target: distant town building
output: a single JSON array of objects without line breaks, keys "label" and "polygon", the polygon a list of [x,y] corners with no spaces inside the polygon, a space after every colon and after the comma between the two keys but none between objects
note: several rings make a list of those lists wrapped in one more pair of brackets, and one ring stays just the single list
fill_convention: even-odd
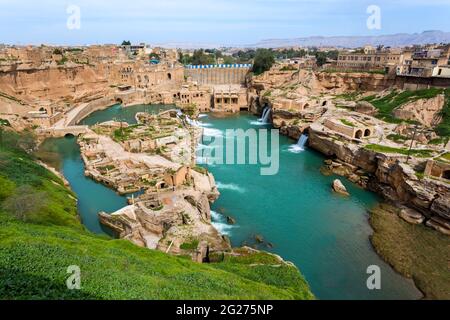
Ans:
[{"label": "distant town building", "polygon": [[445,46],[431,47],[422,48],[424,47],[405,49],[403,53],[404,57],[402,64],[399,64],[397,71],[397,75],[403,76],[422,77],[449,77],[450,44]]},{"label": "distant town building", "polygon": [[401,50],[388,49],[378,48],[376,49],[370,46],[366,46],[365,48],[357,51],[347,51],[339,53],[336,66],[341,69],[349,69],[365,71],[376,70],[382,70],[387,72],[385,73],[395,72],[397,66],[402,63],[403,56]]}]

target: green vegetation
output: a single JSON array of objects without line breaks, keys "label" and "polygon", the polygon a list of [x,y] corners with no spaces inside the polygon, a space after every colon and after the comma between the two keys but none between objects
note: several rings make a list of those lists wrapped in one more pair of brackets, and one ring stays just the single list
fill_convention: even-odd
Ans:
[{"label": "green vegetation", "polygon": [[156,60],[160,61],[161,59],[160,55],[156,53],[152,53],[150,54],[149,55],[149,59],[152,60]]},{"label": "green vegetation", "polygon": [[440,138],[436,138],[429,141],[428,143],[432,145],[446,145],[448,143],[449,139],[449,137],[438,137]]},{"label": "green vegetation", "polygon": [[183,108],[183,113],[189,116],[189,117],[193,117],[198,111],[198,108],[196,104],[194,103],[192,103],[184,107]]},{"label": "green vegetation", "polygon": [[446,161],[450,162],[450,153],[446,153],[440,157],[440,159]]},{"label": "green vegetation", "polygon": [[114,130],[113,135],[113,139],[118,142],[122,142],[130,139],[134,129],[138,126],[136,125],[131,125],[133,126],[124,127]]},{"label": "green vegetation", "polygon": [[336,95],[334,99],[342,99],[348,101],[356,101],[358,97],[361,93],[362,92],[356,91],[354,92],[347,92],[342,94]]},{"label": "green vegetation", "polygon": [[193,250],[197,249],[199,242],[197,239],[195,239],[190,242],[181,244],[180,247],[180,249],[185,250]]},{"label": "green vegetation", "polygon": [[288,66],[284,66],[279,70],[282,71],[295,71],[299,69],[297,68],[292,65],[286,65]]},{"label": "green vegetation", "polygon": [[53,54],[56,55],[62,55],[63,53],[63,52],[60,48],[56,48],[53,50]]},{"label": "green vegetation", "polygon": [[[311,299],[312,295],[297,269],[293,267],[273,268],[266,266],[251,267],[251,256],[241,263],[196,264],[186,259],[169,256],[161,252],[140,248],[125,240],[107,240],[65,227],[46,227],[18,222],[2,217],[0,221],[0,298],[5,299]],[[68,276],[66,267],[77,264],[81,270],[81,290],[67,290],[65,282]]]},{"label": "green vegetation", "polygon": [[424,172],[422,172],[416,171],[415,174],[418,179],[421,180],[425,178],[425,176]]},{"label": "green vegetation", "polygon": [[206,174],[208,173],[207,169],[199,166],[196,166],[191,169],[197,172],[202,174]]},{"label": "green vegetation", "polygon": [[253,67],[252,71],[257,75],[264,73],[266,71],[270,70],[270,69],[275,62],[275,60],[274,55],[272,51],[268,49],[258,49],[256,52],[254,60]]},{"label": "green vegetation", "polygon": [[[76,207],[75,195],[66,189],[61,179],[36,163],[32,157],[22,150],[24,145],[26,150],[30,149],[30,134],[26,132],[25,136],[20,136],[11,131],[5,131],[3,134],[3,142],[0,149],[0,181],[3,181],[2,186],[7,186],[9,196],[1,202],[2,211],[22,220],[47,225],[51,224],[62,225],[67,225],[81,229],[83,228],[79,223]],[[10,184],[5,184],[5,178]]]},{"label": "green vegetation", "polygon": [[[375,96],[370,96],[362,99],[362,101],[367,101],[373,104],[377,108],[379,112],[377,117],[387,122],[396,123],[406,122],[400,119],[395,118],[392,113],[398,107],[406,103],[412,102],[421,99],[431,99],[444,92],[444,89],[432,88],[429,89],[425,89],[414,91],[407,91],[399,92],[395,90],[389,94],[382,98],[378,98]],[[450,111],[449,114],[450,117]]]},{"label": "green vegetation", "polygon": [[216,64],[216,58],[219,58],[220,56],[215,55],[212,53],[207,52],[207,50],[201,49],[197,49],[199,50],[195,50],[192,56],[187,55],[183,55],[180,51],[179,56],[179,61],[184,64],[187,65],[203,65]]},{"label": "green vegetation", "polygon": [[270,97],[272,95],[272,91],[270,90],[268,90],[264,92],[263,97]]},{"label": "green vegetation", "polygon": [[450,288],[448,264],[448,249],[450,245],[450,238],[422,225],[412,225],[399,218],[397,214],[397,209],[387,205],[382,205],[371,212],[370,222],[374,230],[371,240],[378,253],[391,265],[399,272],[405,276],[413,279],[416,285],[425,295],[427,299],[450,299]]},{"label": "green vegetation", "polygon": [[[398,148],[387,146],[380,145],[376,144],[370,144],[365,146],[365,149],[378,152],[385,153],[396,153],[404,155],[408,155],[408,149],[406,148]],[[428,158],[433,156],[433,150],[417,149],[413,149],[410,151],[410,155],[412,156]]]},{"label": "green vegetation", "polygon": [[[220,263],[217,264],[217,268],[230,272],[244,274],[249,279],[255,281],[259,281],[263,279],[269,284],[278,287],[291,287],[304,288],[305,284],[304,280],[299,277],[299,271],[295,268],[281,263],[275,256],[264,253],[256,253],[249,255],[242,251],[240,256],[225,255],[224,260]],[[309,299],[311,296],[300,294],[301,299]],[[241,268],[248,265],[253,265],[253,268]],[[235,250],[239,253],[240,250]]]},{"label": "green vegetation", "polygon": [[61,60],[57,62],[57,65],[61,66],[65,64],[68,60],[69,59],[65,56],[63,56]]},{"label": "green vegetation", "polygon": [[[267,253],[249,254],[244,257],[218,263],[204,264],[195,263],[186,258],[170,256],[161,252],[138,247],[127,240],[113,240],[87,232],[78,220],[74,194],[65,188],[60,179],[36,163],[32,157],[20,148],[21,136],[6,130],[4,140],[0,148],[0,299],[313,299],[312,295],[305,281],[296,268],[288,265],[277,268],[264,265],[254,265],[260,261],[270,261]],[[81,268],[81,290],[68,290],[65,283],[68,278],[67,268],[74,265]],[[30,198],[19,198],[28,195],[38,195],[41,200],[45,194],[45,201],[35,206],[22,204]],[[27,212],[24,220],[20,212]]]},{"label": "green vegetation", "polygon": [[127,40],[129,41],[124,40],[121,45],[124,46],[130,46],[131,45],[131,41]]},{"label": "green vegetation", "polygon": [[233,58],[235,59],[236,63],[252,63],[253,59],[254,59],[256,54],[256,50],[252,49],[250,50],[240,50],[236,53],[233,54]]},{"label": "green vegetation", "polygon": [[347,126],[351,127],[355,127],[355,125],[350,121],[346,119],[340,119],[341,123],[342,123]]},{"label": "green vegetation", "polygon": [[388,139],[397,143],[401,143],[407,141],[408,139],[408,137],[400,134],[389,134],[387,137]]},{"label": "green vegetation", "polygon": [[447,138],[447,142],[450,137],[450,88],[447,88],[444,93],[445,95],[445,105],[440,115],[441,115],[442,119],[441,123],[436,127],[436,131],[440,136],[445,137]]}]

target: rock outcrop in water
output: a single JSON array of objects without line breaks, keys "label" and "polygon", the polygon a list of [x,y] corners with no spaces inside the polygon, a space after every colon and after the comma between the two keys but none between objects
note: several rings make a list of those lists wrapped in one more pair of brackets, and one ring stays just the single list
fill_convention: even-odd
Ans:
[{"label": "rock outcrop in water", "polygon": [[335,192],[342,195],[347,196],[349,196],[350,195],[347,190],[345,186],[343,184],[339,179],[337,179],[333,181],[332,187],[334,191]]}]

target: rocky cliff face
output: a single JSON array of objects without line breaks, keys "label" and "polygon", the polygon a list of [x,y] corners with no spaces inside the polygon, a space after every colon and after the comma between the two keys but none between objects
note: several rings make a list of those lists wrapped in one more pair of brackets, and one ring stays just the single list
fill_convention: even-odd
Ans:
[{"label": "rocky cliff face", "polygon": [[[307,95],[311,96],[323,93],[330,94],[338,94],[353,91],[381,91],[387,88],[393,84],[393,80],[388,76],[380,74],[364,73],[328,72],[321,72],[306,70],[300,70],[300,74],[298,72],[282,72],[272,70],[252,79],[252,87],[258,90],[280,90],[279,95],[286,95],[286,91],[294,98],[299,98]],[[277,96],[276,91],[272,91],[272,98]]]},{"label": "rocky cliff face", "polygon": [[359,73],[337,73],[321,72],[317,74],[317,80],[324,89],[329,90],[334,90],[340,92],[356,91],[360,90],[369,91],[381,91],[385,89],[389,86],[390,82],[389,78],[386,76],[381,74]]},{"label": "rocky cliff face", "polygon": [[107,80],[96,72],[95,68],[87,65],[80,65],[71,67],[56,67],[38,68],[30,70],[18,70],[6,72],[0,72],[0,91],[6,93],[30,103],[36,101],[61,100],[65,99],[69,101],[87,94],[97,93],[108,88],[108,84]]},{"label": "rocky cliff face", "polygon": [[400,119],[409,120],[413,120],[418,121],[422,124],[429,127],[435,125],[440,122],[440,118],[439,114],[443,108],[445,104],[445,96],[442,94],[430,99],[421,99],[411,102],[405,104],[401,106],[394,111],[394,116]]}]

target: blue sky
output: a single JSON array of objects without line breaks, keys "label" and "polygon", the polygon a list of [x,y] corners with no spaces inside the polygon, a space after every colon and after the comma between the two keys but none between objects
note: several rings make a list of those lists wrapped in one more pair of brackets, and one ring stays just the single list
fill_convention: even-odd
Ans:
[{"label": "blue sky", "polygon": [[[77,44],[118,43],[125,39],[135,42],[160,43],[205,43],[229,45],[238,44],[253,44],[263,39],[274,38],[289,38],[319,35],[323,36],[344,35],[371,35],[421,32],[425,30],[437,30],[450,31],[450,0],[259,0],[90,0],[0,0],[0,43],[29,44]],[[366,12],[368,5],[378,5],[381,9],[381,30],[370,30],[365,26],[368,16]],[[78,5],[81,10],[81,30],[69,30],[66,26],[69,15],[66,11],[69,5]]]}]

